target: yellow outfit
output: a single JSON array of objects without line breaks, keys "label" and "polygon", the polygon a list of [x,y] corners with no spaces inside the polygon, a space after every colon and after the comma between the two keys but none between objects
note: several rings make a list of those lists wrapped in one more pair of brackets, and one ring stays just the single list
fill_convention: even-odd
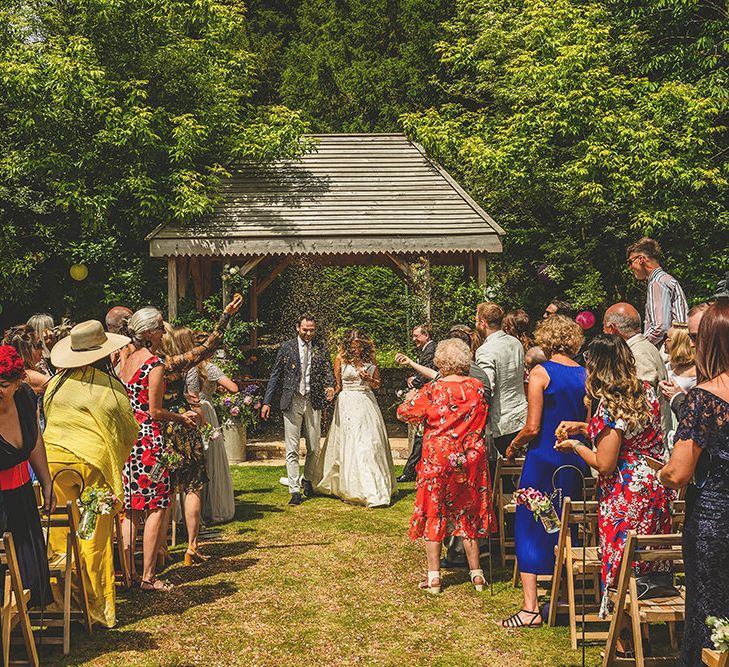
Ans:
[{"label": "yellow outfit", "polygon": [[[109,486],[120,501],[123,497],[122,468],[137,437],[139,426],[134,417],[127,394],[122,384],[101,371],[88,367],[74,370],[60,385],[63,374],[56,375],[50,381],[46,390],[44,404],[46,427],[43,433],[51,476],[64,468],[72,468],[80,473],[86,486],[95,484]],[[113,515],[98,516],[95,534],[90,540],[79,540],[83,562],[83,569],[92,621],[112,628],[115,623],[115,587],[112,538]],[[54,482],[58,505],[62,506],[69,500],[75,502],[81,495],[81,481],[77,475],[67,472],[59,475]],[[59,528],[50,530],[49,549],[54,553],[66,553],[66,530]],[[61,589],[54,583],[53,592],[57,602],[61,600]]]}]

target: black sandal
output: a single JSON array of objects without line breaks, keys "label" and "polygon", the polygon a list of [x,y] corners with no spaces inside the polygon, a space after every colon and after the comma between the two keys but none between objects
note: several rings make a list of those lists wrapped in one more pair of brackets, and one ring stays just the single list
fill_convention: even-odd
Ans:
[{"label": "black sandal", "polygon": [[[533,612],[523,609],[522,609],[500,623],[500,626],[506,628],[530,628],[541,627],[542,623],[537,624],[533,622],[537,619],[541,617],[541,612]],[[532,615],[532,619],[526,625],[522,620],[520,616],[521,613],[529,614]]]}]

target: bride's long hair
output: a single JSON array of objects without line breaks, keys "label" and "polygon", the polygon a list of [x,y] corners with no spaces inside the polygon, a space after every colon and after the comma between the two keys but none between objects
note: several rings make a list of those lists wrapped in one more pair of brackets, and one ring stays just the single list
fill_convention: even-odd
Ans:
[{"label": "bride's long hair", "polygon": [[[341,341],[339,349],[339,353],[343,362],[354,365],[361,363],[375,363],[375,352],[374,345],[371,339],[359,329],[354,328],[346,332]],[[359,342],[361,349],[361,354],[358,354],[354,347],[354,342]]]}]

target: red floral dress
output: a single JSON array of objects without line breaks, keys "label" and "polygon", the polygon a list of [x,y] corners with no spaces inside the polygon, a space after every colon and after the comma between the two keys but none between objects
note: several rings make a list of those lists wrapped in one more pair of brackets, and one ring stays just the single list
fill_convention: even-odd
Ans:
[{"label": "red floral dress", "polygon": [[467,378],[461,382],[438,380],[427,384],[398,408],[398,418],[413,424],[424,423],[422,458],[417,466],[416,497],[409,532],[411,540],[424,536],[427,541],[441,541],[447,536],[459,536],[469,538],[483,538],[495,529],[492,510],[490,479],[485,441],[483,435],[488,411],[483,384],[474,378]]},{"label": "red floral dress", "polygon": [[165,365],[159,357],[152,356],[142,365],[126,386],[135,417],[140,426],[138,438],[124,467],[123,474],[123,481],[125,489],[125,508],[136,510],[154,510],[167,508],[170,501],[170,480],[168,471],[164,467],[160,480],[156,483],[152,481],[150,474],[157,460],[157,456],[164,446],[163,430],[159,422],[152,419],[149,410],[149,374],[155,367]]},{"label": "red floral dress", "polygon": [[[626,424],[622,419],[613,420],[601,402],[588,427],[587,436],[594,442],[606,427],[623,430],[623,438],[616,468],[610,475],[600,475],[598,481],[598,495],[599,507],[598,516],[602,571],[603,598],[600,611],[603,618],[608,612],[607,589],[615,587],[628,534],[632,530],[641,535],[667,534],[671,532],[672,501],[675,495],[658,482],[657,472],[650,468],[645,460],[646,455],[665,462],[666,458],[660,427],[660,408],[655,393],[650,385],[646,385],[646,393],[652,409],[651,420],[640,433],[625,432]],[[635,564],[637,574],[645,574],[649,572],[672,571],[668,561],[656,561],[651,563],[641,562]]]}]

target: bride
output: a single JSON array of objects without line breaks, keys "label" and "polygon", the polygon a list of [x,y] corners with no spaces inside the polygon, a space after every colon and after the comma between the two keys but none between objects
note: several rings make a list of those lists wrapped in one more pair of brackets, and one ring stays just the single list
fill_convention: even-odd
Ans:
[{"label": "bride", "polygon": [[345,501],[372,507],[390,505],[391,496],[397,491],[390,446],[383,418],[373,393],[380,385],[379,371],[374,361],[373,343],[359,330],[353,328],[344,337],[334,364],[334,371],[338,395],[329,432],[317,459],[314,487],[318,493],[336,496]]}]

